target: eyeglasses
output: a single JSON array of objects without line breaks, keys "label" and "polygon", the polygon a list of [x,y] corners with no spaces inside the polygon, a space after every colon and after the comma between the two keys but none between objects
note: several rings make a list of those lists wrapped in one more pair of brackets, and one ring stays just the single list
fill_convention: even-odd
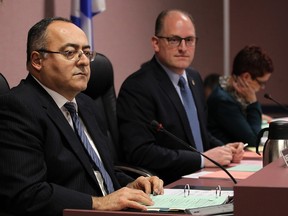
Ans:
[{"label": "eyeglasses", "polygon": [[195,46],[198,40],[198,38],[193,36],[191,36],[184,38],[177,36],[166,37],[162,36],[155,36],[160,39],[165,39],[167,40],[169,45],[172,47],[177,47],[181,44],[182,40],[184,40],[186,45],[186,46],[191,47]]},{"label": "eyeglasses", "polygon": [[93,61],[96,55],[96,52],[90,51],[76,50],[58,51],[52,51],[44,49],[39,49],[38,52],[49,53],[56,54],[60,54],[64,56],[67,60],[71,60],[77,62],[78,62],[83,54],[88,58],[90,62]]},{"label": "eyeglasses", "polygon": [[257,79],[257,78],[253,79],[258,83],[261,88],[265,88],[267,81],[262,81]]}]

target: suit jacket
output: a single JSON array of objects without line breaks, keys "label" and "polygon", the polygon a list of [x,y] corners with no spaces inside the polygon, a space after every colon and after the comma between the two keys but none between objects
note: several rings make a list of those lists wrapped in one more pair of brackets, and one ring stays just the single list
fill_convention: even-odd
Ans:
[{"label": "suit jacket", "polygon": [[[155,120],[162,124],[165,128],[176,136],[195,147],[194,141],[184,107],[176,90],[164,69],[160,66],[154,57],[151,61],[143,65],[141,69],[130,76],[126,79],[121,87],[117,100],[117,112],[119,123],[120,137],[123,153],[128,163],[131,163],[153,171],[163,179],[166,184],[178,179],[183,175],[189,174],[200,169],[201,161],[200,155],[189,150],[178,142],[167,135],[160,132],[155,132],[150,125],[151,121]],[[198,72],[192,69],[187,68],[186,72],[190,87],[192,91],[198,112],[204,149],[207,150],[222,143],[210,136],[206,128],[206,109],[203,86],[201,78]]]},{"label": "suit jacket", "polygon": [[219,86],[217,86],[214,90],[209,97],[207,102],[208,106],[208,127],[210,131],[213,135],[219,139],[224,142],[239,142],[239,141],[250,144],[248,146],[256,146],[257,136],[261,129],[262,118],[261,117],[262,113],[260,103],[256,102],[248,105],[246,109],[243,109],[241,104],[237,101],[226,91]]},{"label": "suit jacket", "polygon": [[[101,191],[84,148],[63,114],[49,94],[37,83],[31,75],[27,75],[29,76],[8,93],[0,96],[0,156],[1,160],[0,167],[0,209],[19,215],[62,215],[63,209],[68,208],[91,209],[92,205],[91,196],[102,196]],[[104,165],[111,177],[116,190],[120,187],[118,179],[126,183],[131,179],[127,177],[126,182],[124,173],[114,172],[112,159],[106,146],[107,139],[103,134],[104,129],[97,124],[96,108],[94,101],[87,96],[80,93],[76,98],[79,109],[79,113],[101,156]]]}]

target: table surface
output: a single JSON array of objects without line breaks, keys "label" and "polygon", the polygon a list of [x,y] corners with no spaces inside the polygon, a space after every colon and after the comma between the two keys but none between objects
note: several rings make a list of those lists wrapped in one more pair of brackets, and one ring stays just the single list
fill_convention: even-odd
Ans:
[{"label": "table surface", "polygon": [[[213,178],[209,179],[205,178],[182,178],[172,183],[165,186],[165,188],[173,188],[188,184],[195,186],[207,186],[211,187],[219,185],[221,185],[221,187],[228,187],[233,188],[234,184],[235,185],[233,181],[229,178],[225,179],[217,179]],[[241,163],[242,164],[253,163],[253,161],[258,161],[262,164],[262,157],[259,157],[255,152],[247,151],[244,154],[244,158]],[[219,168],[204,168],[199,171],[199,172],[204,171],[216,172],[222,170]],[[241,179],[238,179],[237,182],[241,182]],[[233,164],[236,165],[238,164]],[[225,167],[228,168],[230,167]]]},{"label": "table surface", "polygon": [[[200,187],[215,187],[215,188],[219,185],[223,188],[227,188],[231,189],[235,186],[234,182],[230,179],[216,179],[196,178],[182,178],[172,183],[165,186],[165,188],[184,188],[185,185],[188,184],[193,187],[193,186]],[[152,215],[148,213],[150,212],[138,212],[116,211],[99,211],[83,210],[79,210],[68,209],[64,210],[64,216],[89,216],[108,215],[106,216],[113,215],[123,216],[126,215]],[[163,213],[159,213],[153,212],[153,216],[159,215],[168,216],[175,216],[180,214],[174,213],[175,214]],[[207,168],[200,170],[201,171],[217,171],[222,170],[219,168]],[[257,160],[262,160],[258,156]],[[237,180],[237,182],[243,181],[241,180]]]},{"label": "table surface", "polygon": [[221,187],[226,187],[233,188],[234,184],[235,185],[233,181],[229,179],[200,179],[182,178],[170,184],[165,186],[165,188],[175,188],[179,187],[183,185],[183,187],[187,184],[194,186],[206,186],[213,187],[219,185],[221,185]]}]

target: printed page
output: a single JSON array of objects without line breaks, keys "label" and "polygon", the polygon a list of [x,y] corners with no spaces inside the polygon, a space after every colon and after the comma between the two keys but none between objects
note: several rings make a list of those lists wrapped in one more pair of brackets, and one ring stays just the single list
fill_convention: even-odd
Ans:
[{"label": "printed page", "polygon": [[[206,190],[194,189],[190,189],[190,196],[212,196],[210,197],[216,196],[216,189],[214,190]],[[184,196],[184,189],[164,189],[164,195],[180,195]],[[233,196],[234,194],[233,190],[223,190],[222,188],[221,192],[221,196]]]},{"label": "printed page", "polygon": [[155,196],[151,195],[152,201],[153,199],[154,205],[152,206],[147,206],[148,210],[159,211],[170,211],[183,210],[190,208],[196,208],[223,204],[227,201],[228,197],[226,196],[215,196],[217,195],[211,196],[188,196],[184,197],[183,195],[159,195]]}]

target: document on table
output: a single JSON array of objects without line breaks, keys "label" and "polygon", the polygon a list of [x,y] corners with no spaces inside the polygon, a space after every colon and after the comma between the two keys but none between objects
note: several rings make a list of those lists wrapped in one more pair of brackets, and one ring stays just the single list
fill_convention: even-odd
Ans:
[{"label": "document on table", "polygon": [[[262,160],[262,155],[258,155],[256,152],[256,147],[247,147],[247,150],[244,152],[243,159],[246,160],[252,159],[257,160]],[[258,150],[260,151],[258,152],[263,152],[263,148],[264,148],[262,144],[261,146],[259,146]],[[265,144],[266,139],[265,141],[263,141]]]},{"label": "document on table", "polygon": [[229,168],[227,168],[228,171],[232,171],[245,172],[256,172],[260,170],[261,168],[262,170],[262,164],[239,164],[239,165]]},{"label": "document on table", "polygon": [[228,197],[226,196],[195,196],[188,196],[184,197],[183,195],[159,195],[155,196],[151,195],[152,201],[153,199],[154,205],[152,206],[147,206],[148,210],[153,211],[176,211],[183,210],[190,208],[195,208],[211,206],[224,204],[228,201]]},{"label": "document on table", "polygon": [[183,211],[189,208],[195,208],[226,204],[225,203],[230,199],[228,198],[233,196],[233,190],[226,191],[222,190],[221,193],[217,194],[216,190],[198,190],[190,189],[188,195],[184,196],[184,189],[164,189],[164,195],[151,196],[152,200],[153,200],[154,204],[153,206],[148,206],[148,211]]},{"label": "document on table", "polygon": [[[215,185],[215,189],[190,189],[189,195],[192,196],[212,196],[216,197],[216,187]],[[182,189],[166,189],[165,187],[164,192],[164,194],[167,195],[180,195],[184,196],[184,190]],[[234,194],[233,190],[224,190],[222,187],[221,194],[223,196],[231,196],[231,198]]]},{"label": "document on table", "polygon": [[[230,177],[224,171],[220,170],[221,171],[216,171],[212,173],[205,175],[199,177],[199,178],[204,179],[208,178],[209,179],[230,179]],[[229,171],[229,172],[234,178],[238,180],[242,179],[246,179],[247,178],[253,174],[254,174],[254,172],[234,171]]]},{"label": "document on table", "polygon": [[209,173],[213,173],[210,171],[203,171],[203,170],[198,172],[192,173],[181,177],[186,178],[190,178],[197,179],[201,176],[205,175]]}]

